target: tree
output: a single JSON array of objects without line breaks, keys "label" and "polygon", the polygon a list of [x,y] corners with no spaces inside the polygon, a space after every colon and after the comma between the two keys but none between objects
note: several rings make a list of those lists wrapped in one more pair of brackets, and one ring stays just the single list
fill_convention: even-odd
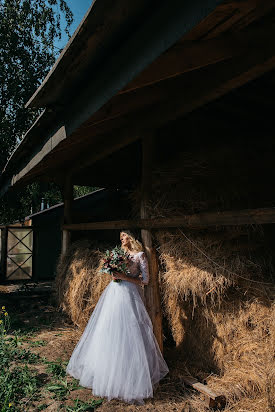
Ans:
[{"label": "tree", "polygon": [[[56,39],[62,39],[61,17],[65,22],[65,31],[69,39],[69,29],[73,20],[73,15],[65,0],[0,0],[0,125],[0,170],[2,171],[8,159],[30,126],[41,110],[27,109],[23,107],[42,81],[52,66],[60,50],[55,48],[54,43]],[[40,190],[38,185],[33,184],[21,192],[5,195],[0,201],[0,222],[9,222],[29,213],[30,205],[26,200],[31,196],[32,190],[36,193]],[[16,197],[16,211],[11,209]],[[54,192],[58,191],[57,186],[51,185]]]}]

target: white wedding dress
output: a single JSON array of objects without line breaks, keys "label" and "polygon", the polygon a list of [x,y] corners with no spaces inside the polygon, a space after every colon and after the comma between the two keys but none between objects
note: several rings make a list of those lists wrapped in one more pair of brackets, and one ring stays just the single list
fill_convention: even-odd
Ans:
[{"label": "white wedding dress", "polygon": [[[124,280],[120,282],[111,281],[102,293],[82,335],[73,352],[66,369],[67,373],[79,380],[79,384],[84,387],[91,388],[95,396],[105,397],[109,400],[116,398],[131,403],[144,404],[143,399],[153,397],[153,392],[159,381],[170,371],[162,355],[153,331],[151,320],[145,307],[142,288],[131,282]],[[148,263],[143,251],[131,256],[129,266],[130,276],[137,277],[142,273],[143,283],[147,284],[149,280]]]}]

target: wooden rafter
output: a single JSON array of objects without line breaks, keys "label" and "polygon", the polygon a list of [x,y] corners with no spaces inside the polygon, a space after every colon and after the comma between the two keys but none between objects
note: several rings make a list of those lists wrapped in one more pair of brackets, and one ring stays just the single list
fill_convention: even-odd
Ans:
[{"label": "wooden rafter", "polygon": [[184,40],[193,40],[210,39],[222,34],[227,31],[236,31],[241,30],[268,13],[275,8],[274,1],[272,0],[240,0],[234,1],[228,0],[219,5],[210,15],[205,18],[188,33],[184,38]]},{"label": "wooden rafter", "polygon": [[275,224],[275,208],[260,208],[258,209],[247,209],[234,211],[212,212],[208,212],[169,218],[149,219],[127,220],[113,221],[97,222],[70,224],[66,224],[62,227],[69,230],[99,230],[122,229],[120,228],[128,229],[137,228],[146,229],[159,228],[186,227],[192,229],[199,229],[214,226],[246,225],[259,224]]},{"label": "wooden rafter", "polygon": [[[184,41],[173,46],[159,57],[131,82],[124,88],[120,91],[118,95],[140,88],[195,70],[227,60],[231,58],[239,56],[247,52],[253,44],[255,48],[262,46],[269,36],[274,35],[274,28],[272,25],[269,27],[263,27],[256,29],[249,28],[239,33],[232,32],[216,38],[212,38],[202,41]],[[108,113],[107,104],[105,108]]]},{"label": "wooden rafter", "polygon": [[[184,75],[194,71],[194,80],[196,80],[196,76],[203,79],[203,71],[199,70],[208,66],[213,75],[220,70],[220,65],[216,63],[224,62],[228,69],[228,78],[230,75],[232,65],[237,69],[238,67],[242,68],[242,61],[247,59],[254,62],[255,65],[262,60],[262,54],[260,51],[266,48],[267,54],[274,55],[274,47],[268,47],[271,38],[275,38],[275,28],[273,23],[257,29],[249,29],[237,34],[233,33],[225,35],[221,38],[200,42],[187,42],[173,47],[157,59],[134,80],[127,85],[122,91],[115,96],[95,114],[91,118],[87,125],[99,124],[100,122],[113,119],[126,114],[130,111],[137,110],[144,105],[155,104],[167,95],[167,89],[173,89],[174,94],[186,77],[188,85],[190,78]],[[175,79],[173,85],[168,79]],[[176,83],[179,78],[179,84]]]},{"label": "wooden rafter", "polygon": [[[133,90],[131,89],[115,96],[86,122],[74,133],[63,141],[63,135],[58,144],[66,150],[66,144],[77,139],[81,144],[81,138],[85,144],[84,153],[78,152],[77,156],[88,157],[85,161],[78,165],[82,169],[103,157],[102,144],[108,147],[108,153],[116,152],[117,148],[128,143],[124,136],[120,143],[121,135],[128,134],[129,142],[135,126],[142,135],[142,129],[153,129],[184,115],[216,99],[275,68],[275,43],[269,40],[275,37],[275,28],[272,22],[259,29],[248,29],[237,36],[232,34],[223,37],[224,49],[222,47],[221,40],[213,39],[208,42],[201,42],[200,53],[197,45],[187,47],[186,56],[194,53],[194,68],[200,64],[204,67],[192,70],[184,63],[179,63],[174,72],[168,72],[167,63],[172,55],[163,55],[162,59],[168,59],[160,70],[161,80],[156,82],[149,77],[153,74],[149,70],[142,80],[147,84]],[[45,167],[41,162],[45,157],[50,155],[54,164],[54,150],[52,144],[46,143],[42,150],[13,178],[12,185],[27,174],[40,174]],[[213,46],[212,65],[204,56],[204,45],[210,50]],[[113,131],[117,135],[112,146],[102,141]],[[87,156],[87,141],[94,142],[91,146],[91,157]],[[184,61],[184,46],[180,51],[180,60]],[[179,66],[183,64],[181,70],[190,70],[179,74]],[[163,80],[163,75],[169,76]],[[98,140],[96,136],[103,136]],[[148,85],[148,81],[154,81]]]}]

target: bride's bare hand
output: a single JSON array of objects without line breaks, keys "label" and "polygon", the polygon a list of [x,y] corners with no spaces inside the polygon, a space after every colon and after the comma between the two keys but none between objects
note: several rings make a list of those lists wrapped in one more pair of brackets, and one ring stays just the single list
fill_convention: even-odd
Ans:
[{"label": "bride's bare hand", "polygon": [[112,277],[114,279],[119,279],[123,280],[127,277],[126,276],[125,274],[121,272],[115,272],[117,271],[113,272]]}]

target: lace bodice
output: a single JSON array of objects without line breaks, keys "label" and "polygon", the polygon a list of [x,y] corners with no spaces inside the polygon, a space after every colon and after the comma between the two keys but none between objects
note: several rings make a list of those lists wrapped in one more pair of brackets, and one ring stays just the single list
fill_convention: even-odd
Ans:
[{"label": "lace bodice", "polygon": [[146,286],[149,282],[149,275],[148,262],[144,252],[138,252],[138,253],[131,255],[130,254],[128,268],[130,273],[129,276],[134,277],[138,277],[141,272],[142,277],[142,281]]}]

